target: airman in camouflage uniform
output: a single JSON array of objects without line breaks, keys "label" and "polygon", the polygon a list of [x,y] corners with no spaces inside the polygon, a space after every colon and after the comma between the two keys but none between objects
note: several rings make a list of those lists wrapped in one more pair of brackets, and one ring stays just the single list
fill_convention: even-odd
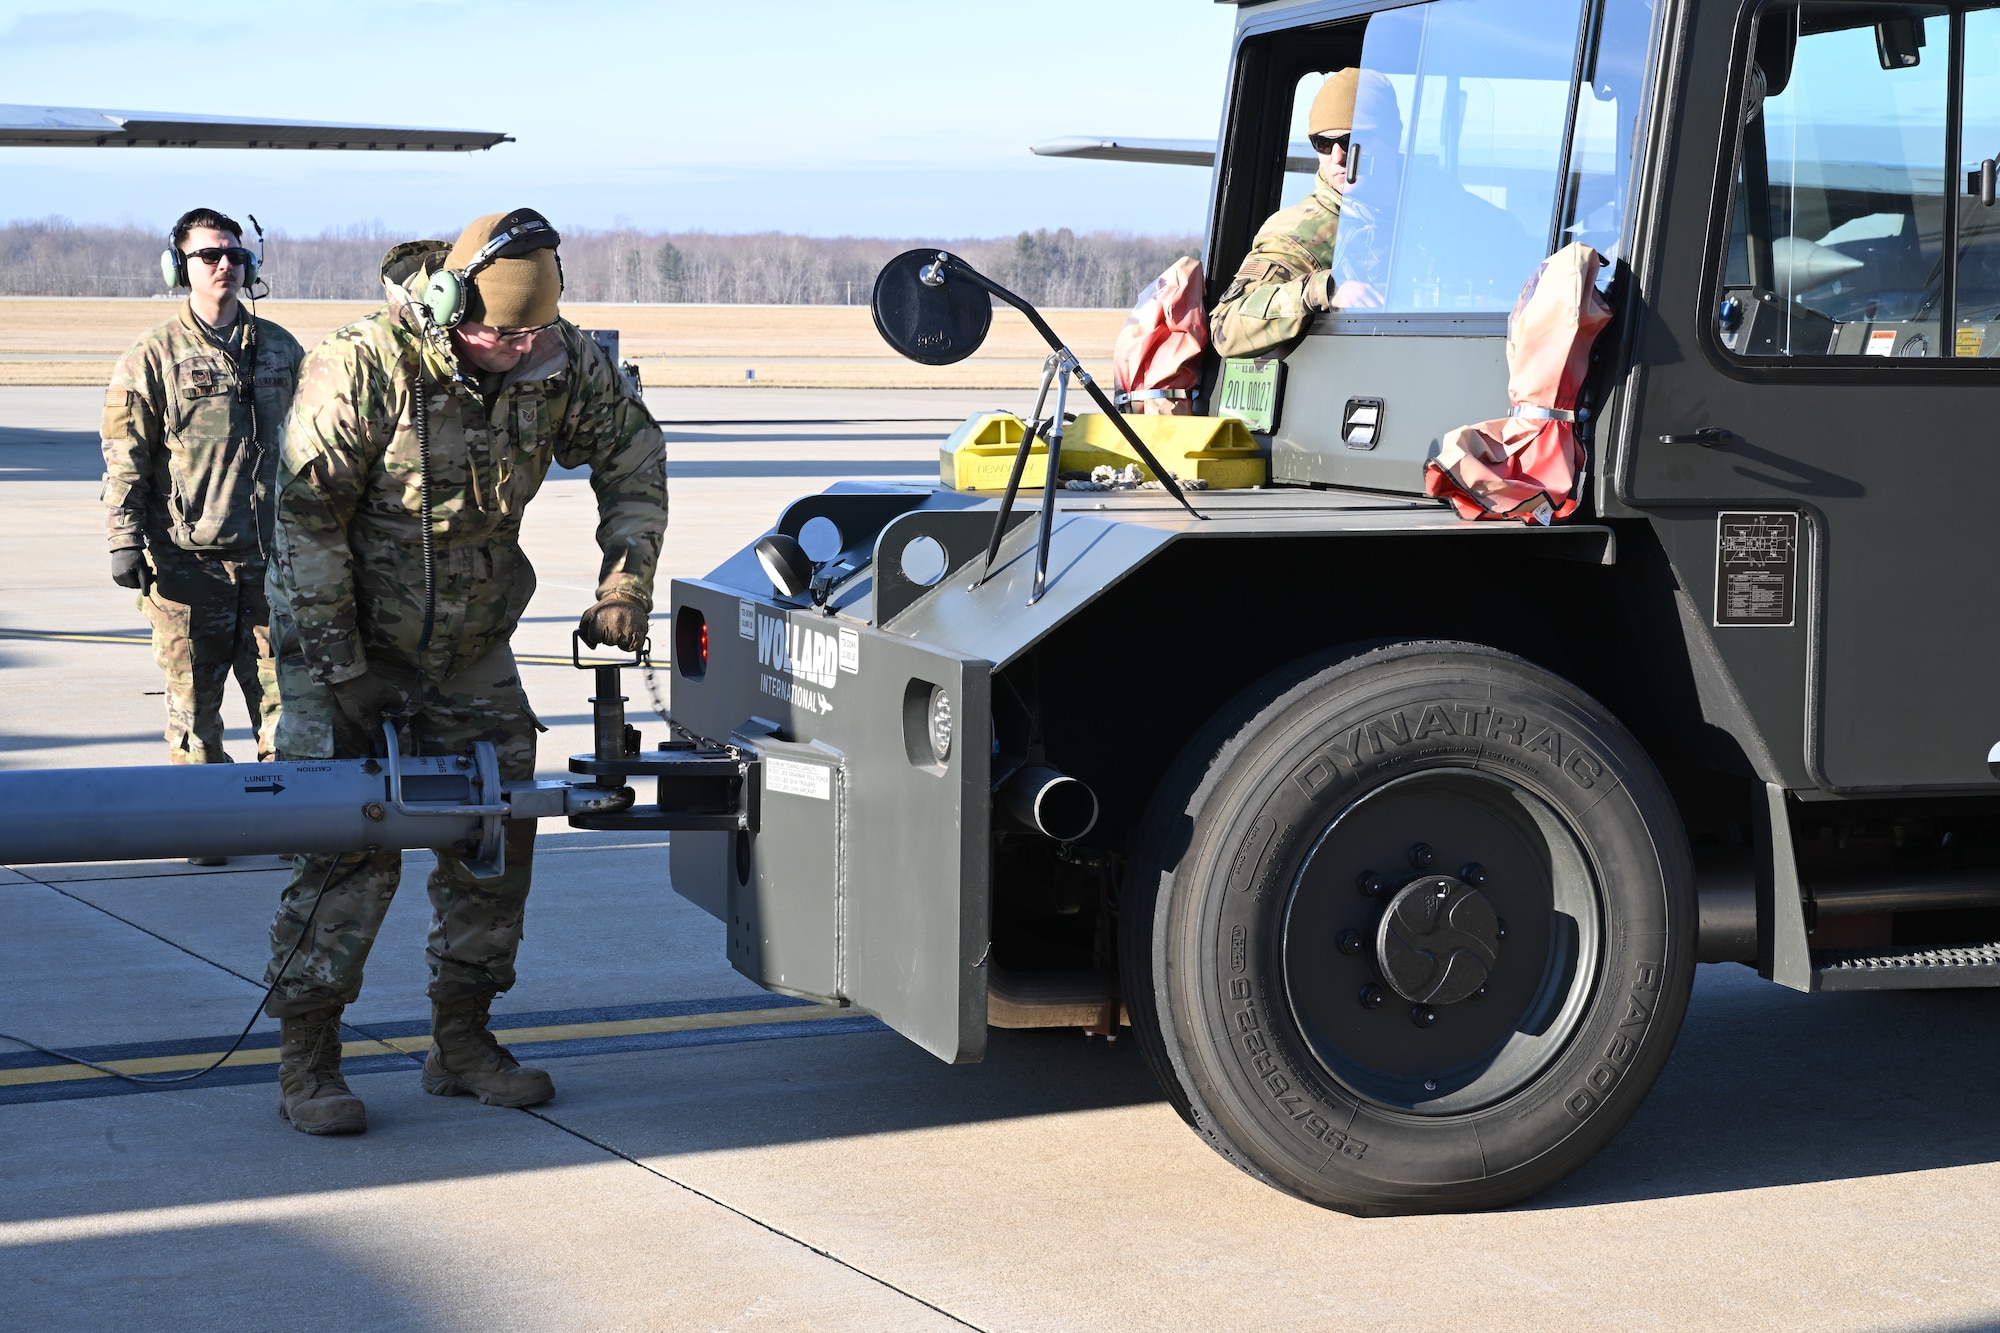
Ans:
[{"label": "airman in camouflage uniform", "polygon": [[221,706],[232,671],[243,691],[262,759],[273,755],[279,697],[264,586],[279,438],[304,353],[286,329],[244,311],[239,296],[250,266],[236,223],[210,210],[193,210],[177,222],[170,244],[182,257],[171,271],[192,293],[174,318],[144,334],[117,363],[106,396],[103,420],[104,489],[114,581],[141,591],[157,661],[166,676],[168,758],[174,763],[225,763]]},{"label": "airman in camouflage uniform", "polygon": [[[536,213],[520,211],[478,219],[454,246],[422,241],[394,248],[383,263],[387,308],[333,333],[306,361],[280,464],[277,539],[268,583],[281,638],[279,755],[288,760],[382,754],[382,718],[398,722],[417,753],[467,753],[475,740],[494,743],[504,780],[532,778],[538,728],[509,645],[536,582],[518,539],[523,513],[552,465],[589,468],[598,503],[599,597],[581,624],[586,642],[641,647],[667,514],[663,437],[637,393],[594,341],[556,314],[560,280],[552,228]],[[400,878],[400,852],[299,857],[272,927],[271,1014],[284,1020],[281,1110],[306,1133],[364,1130],[366,1115],[339,1075],[339,1012],[360,993],[366,959]],[[427,945],[435,1043],[422,1078],[427,1092],[472,1092],[488,1104],[531,1106],[554,1095],[546,1072],[521,1068],[486,1029],[492,997],[512,986],[532,863],[534,823],[507,823],[503,876],[475,881],[458,853],[441,850],[427,887],[435,914]],[[440,269],[455,275],[465,296],[459,309],[424,298]],[[426,575],[421,517],[426,434],[433,570]]]},{"label": "airman in camouflage uniform", "polygon": [[[1331,73],[1316,95],[1309,114],[1309,135],[1321,162],[1311,194],[1301,202],[1271,216],[1257,232],[1250,250],[1209,316],[1212,346],[1225,359],[1261,356],[1286,347],[1302,336],[1316,315],[1336,308],[1381,304],[1371,283],[1341,280],[1334,271],[1335,244],[1343,216],[1366,227],[1370,211],[1348,196],[1347,161],[1362,70],[1350,68]],[[1394,94],[1385,90],[1392,114]]]}]

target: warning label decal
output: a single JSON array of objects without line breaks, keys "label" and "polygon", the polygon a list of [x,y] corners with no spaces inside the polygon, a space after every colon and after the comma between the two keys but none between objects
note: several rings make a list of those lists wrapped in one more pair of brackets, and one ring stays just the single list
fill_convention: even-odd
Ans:
[{"label": "warning label decal", "polygon": [[1798,546],[1798,515],[1794,512],[1723,512],[1718,515],[1714,624],[1718,626],[1790,626],[1795,623],[1797,592]]},{"label": "warning label decal", "polygon": [[825,766],[770,757],[765,757],[766,790],[822,800],[831,800],[832,770]]}]

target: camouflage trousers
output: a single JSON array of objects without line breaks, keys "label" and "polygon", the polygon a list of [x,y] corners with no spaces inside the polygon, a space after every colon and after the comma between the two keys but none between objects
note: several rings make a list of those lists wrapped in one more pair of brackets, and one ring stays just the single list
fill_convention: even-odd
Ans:
[{"label": "camouflage trousers", "polygon": [[280,699],[263,563],[235,561],[174,550],[151,555],[156,581],[141,603],[150,625],[156,662],[165,673],[167,716],[165,735],[172,764],[229,762],[223,748],[222,704],[232,672],[241,688],[256,735],[258,758],[273,758]]},{"label": "camouflage trousers", "polygon": [[[265,1010],[271,1017],[290,1017],[359,998],[367,959],[400,880],[402,853],[391,850],[330,856],[298,855],[271,928],[272,955],[265,982],[278,984]],[[427,884],[433,917],[426,947],[432,1000],[451,1004],[511,989],[531,876],[535,820],[505,824],[505,874],[493,881],[474,881],[460,857],[440,850]],[[509,646],[503,645],[449,680],[426,686],[400,741],[407,751],[425,754],[469,753],[472,741],[493,742],[503,780],[533,778],[537,727]],[[279,744],[281,760],[380,756],[382,739],[361,736],[334,704],[331,690],[311,678],[294,636],[289,636],[278,669],[285,704]],[[310,918],[311,936],[300,944],[301,931]]]}]

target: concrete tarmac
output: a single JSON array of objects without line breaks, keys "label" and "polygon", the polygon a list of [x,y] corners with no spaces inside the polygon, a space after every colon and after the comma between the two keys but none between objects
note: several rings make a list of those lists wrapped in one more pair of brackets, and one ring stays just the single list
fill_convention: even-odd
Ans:
[{"label": "concrete tarmac", "polygon": [[[996,1033],[983,1066],[946,1068],[870,1019],[770,997],[727,968],[720,925],[670,892],[663,835],[580,834],[545,822],[518,986],[496,1008],[496,1024],[557,1079],[557,1101],[524,1113],[421,1093],[426,854],[412,854],[346,1035],[369,1134],[330,1141],[296,1134],[276,1115],[271,1023],[257,1024],[237,1062],[194,1083],[133,1089],[0,1041],[0,1325],[25,1328],[795,1329],[1584,1328],[1966,1329],[2000,1327],[2000,1155],[1989,1106],[2000,1092],[2000,995],[1978,991],[1801,997],[1733,965],[1703,966],[1687,1028],[1657,1089],[1609,1150],[1554,1190],[1513,1210],[1463,1217],[1358,1220],[1312,1208],[1259,1185],[1201,1146],[1160,1099],[1134,1048],[1064,1032]],[[0,869],[0,1030],[158,1076],[198,1068],[230,1045],[261,993],[265,930],[286,868],[273,857],[206,870],[162,862]],[[131,595],[108,582],[97,502],[96,390],[12,388],[0,403],[0,766],[160,763],[160,685]],[[699,574],[770,525],[787,500],[844,476],[933,476],[936,442],[967,410],[1017,404],[998,394],[683,389],[648,395],[669,428],[674,508],[666,571]],[[543,577],[516,648],[526,657],[561,657],[596,576],[588,482],[556,474],[528,514],[525,542]],[[588,676],[537,664],[524,673],[544,721],[543,771],[588,747]],[[242,701],[230,700],[231,748],[250,754]],[[634,722],[648,723],[643,682],[629,678]]]}]

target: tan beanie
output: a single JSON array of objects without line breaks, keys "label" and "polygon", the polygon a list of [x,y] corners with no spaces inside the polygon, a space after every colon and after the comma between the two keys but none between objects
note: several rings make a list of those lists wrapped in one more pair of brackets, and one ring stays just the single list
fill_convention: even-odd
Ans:
[{"label": "tan beanie", "polygon": [[[548,324],[556,320],[562,281],[554,250],[540,248],[517,258],[498,258],[474,274],[466,294],[465,319],[503,329],[531,328]],[[461,271],[494,236],[501,221],[511,215],[496,212],[476,219],[464,229],[447,256],[446,267]]]},{"label": "tan beanie", "polygon": [[1308,134],[1314,136],[1332,136],[1350,132],[1354,125],[1354,114],[1360,75],[1359,68],[1350,67],[1330,73],[1315,96],[1309,113]]}]

